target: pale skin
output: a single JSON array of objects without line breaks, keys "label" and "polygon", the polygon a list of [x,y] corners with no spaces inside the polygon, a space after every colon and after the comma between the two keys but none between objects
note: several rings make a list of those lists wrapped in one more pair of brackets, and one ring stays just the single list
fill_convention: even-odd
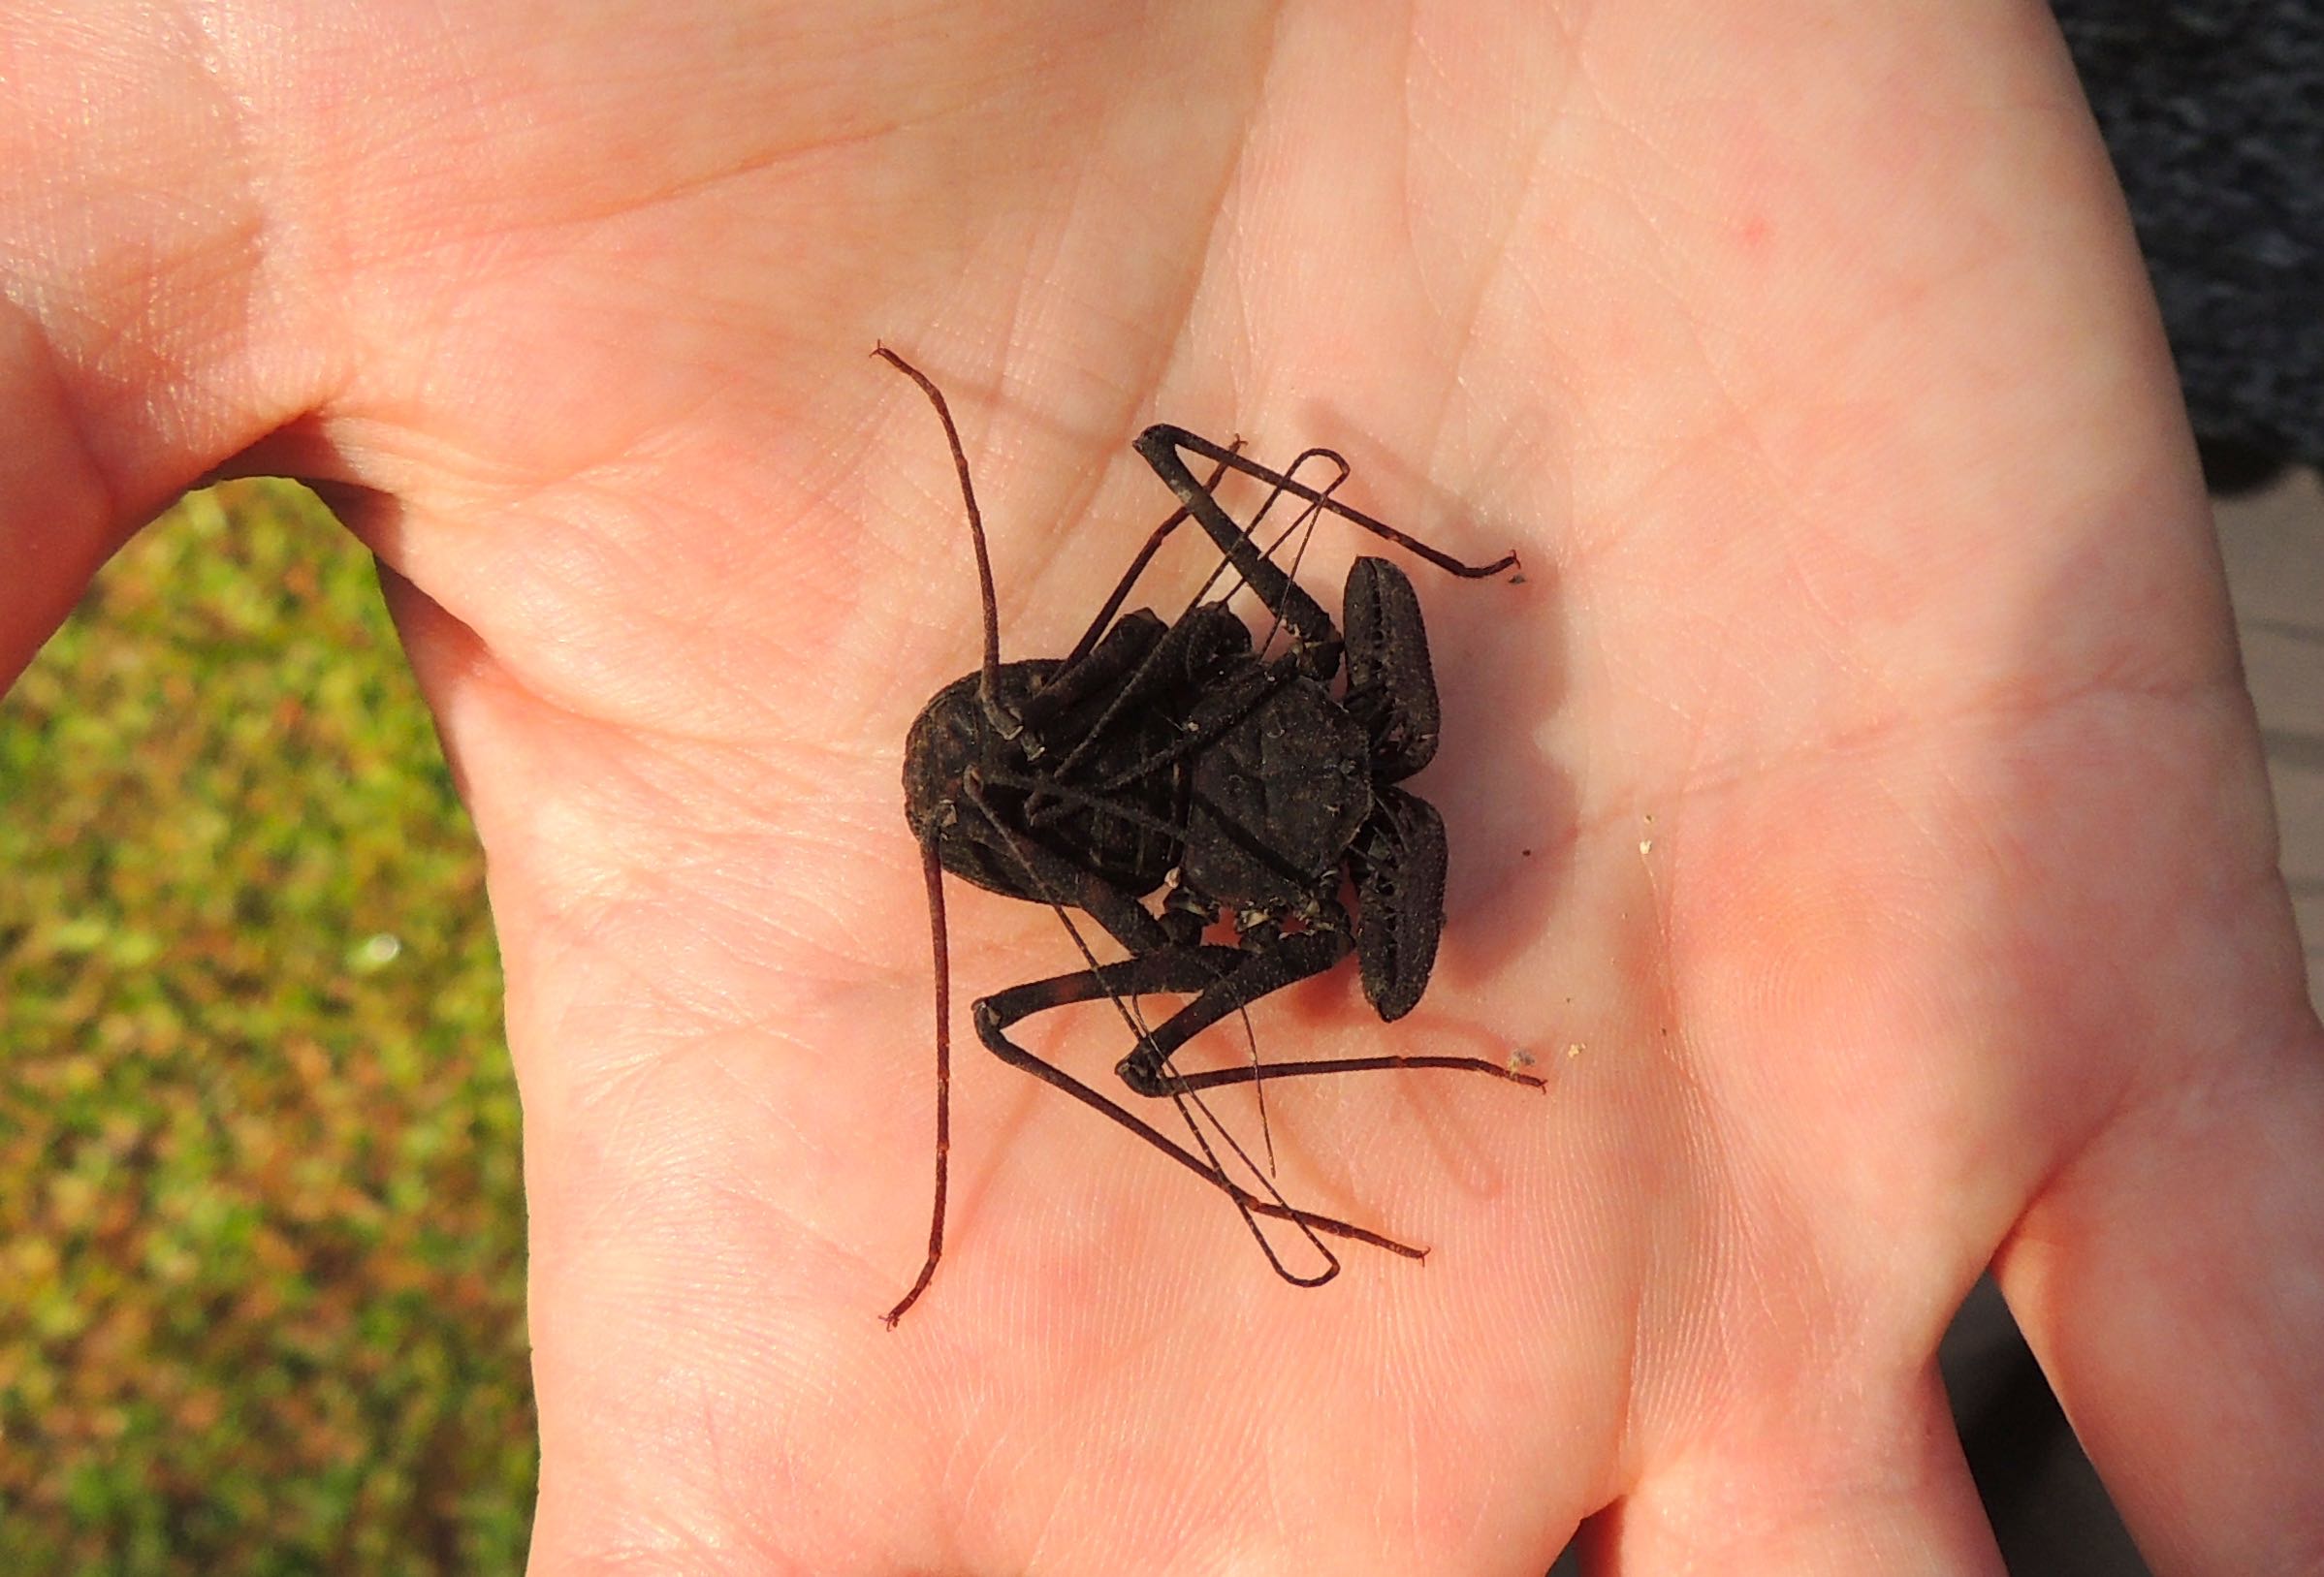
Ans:
[{"label": "pale skin", "polygon": [[[662,2],[629,9],[252,4],[1,19],[0,675],[23,666],[110,552],[180,489],[222,470],[314,478],[371,549],[487,848],[525,1115],[542,1467],[536,1571],[1539,1573],[1579,1526],[1598,1570],[1996,1572],[1932,1361],[1951,1311],[1989,1262],[2140,1542],[2162,1573],[2292,1572],[2324,1560],[2324,1039],[2308,1000],[2207,512],[2152,306],[2096,135],[2040,7],[1627,6],[822,8]],[[1547,1094],[1462,1074],[1379,1073],[1269,1091],[1287,1195],[1433,1249],[1425,1266],[1347,1246],[1343,1277],[1312,1293],[1271,1277],[1225,1199],[1132,1139],[976,1049],[967,998],[1074,962],[1047,913],[953,887],[956,1050],[950,1246],[925,1299],[883,1329],[925,1246],[935,1080],[924,896],[897,782],[907,724],[979,649],[973,576],[943,440],[919,394],[866,354],[888,341],[950,394],[991,528],[1006,657],[1061,652],[1169,501],[1127,441],[1168,419],[1282,460],[1311,442],[1349,454],[1351,501],[1472,560],[1518,550],[1527,583],[1456,583],[1414,564],[1449,701],[1445,753],[1419,780],[1455,840],[1448,938],[1429,997],[1384,1030],[1345,971],[1255,1008],[1268,1056],[1532,1055]],[[1032,1025],[1027,1043],[1103,1087],[1123,1032],[1100,1007]],[[1353,542],[1325,531],[1303,573],[1332,600]],[[1200,575],[1193,552],[1158,567],[1157,607]]]}]

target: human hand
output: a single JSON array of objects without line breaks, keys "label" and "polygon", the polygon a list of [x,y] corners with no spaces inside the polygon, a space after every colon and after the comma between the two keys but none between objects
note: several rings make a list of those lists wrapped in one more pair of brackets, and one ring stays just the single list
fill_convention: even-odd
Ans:
[{"label": "human hand", "polygon": [[[0,663],[15,672],[109,549],[156,504],[221,465],[316,478],[371,546],[488,850],[526,1119],[545,1569],[640,1560],[685,1568],[1540,1570],[1582,1516],[1621,1570],[1992,1569],[1931,1361],[1947,1317],[1989,1259],[2141,1539],[2163,1570],[2289,1569],[2317,1551],[2319,1061],[2201,494],[2137,261],[2065,64],[2035,7],[1815,17],[1777,9],[1358,20],[1322,6],[1261,13],[670,11],[444,20],[285,6],[74,33],[15,20],[2,215],[20,320],[0,366],[19,434],[0,540],[32,572],[0,597]],[[948,462],[919,395],[864,355],[881,338],[913,354],[960,413],[994,548],[1007,654],[1060,653],[1169,501],[1126,447],[1150,419],[1243,435],[1263,459],[1327,442],[1355,460],[1350,501],[1472,559],[1520,548],[1526,586],[1415,577],[1430,613],[1449,742],[1417,787],[1446,811],[1455,855],[1446,953],[1419,1011],[1384,1031],[1343,974],[1254,1010],[1268,1056],[1530,1051],[1553,1076],[1549,1099],[1458,1075],[1383,1074],[1269,1091],[1286,1195],[1435,1249],[1425,1268],[1354,1249],[1321,1293],[1269,1277],[1224,1200],[1110,1126],[957,1041],[951,1248],[925,1302],[887,1333],[927,1223],[930,1023],[922,891],[896,781],[904,727],[976,653],[976,599]],[[954,1001],[1073,963],[1048,914],[953,888]],[[1117,1030],[1095,1011],[1028,1037],[1101,1083]],[[1323,533],[1302,575],[1327,588],[1359,544]]]}]

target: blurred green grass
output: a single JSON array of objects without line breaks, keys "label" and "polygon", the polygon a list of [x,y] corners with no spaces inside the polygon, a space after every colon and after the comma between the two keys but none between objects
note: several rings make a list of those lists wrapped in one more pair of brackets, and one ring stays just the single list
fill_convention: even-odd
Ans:
[{"label": "blurred green grass", "polygon": [[499,976],[475,843],[384,611],[369,559],[302,489],[256,481],[190,496],[124,552],[0,709],[0,1573],[517,1572],[523,1563],[537,1461],[525,1333],[518,1105],[502,1039]]}]

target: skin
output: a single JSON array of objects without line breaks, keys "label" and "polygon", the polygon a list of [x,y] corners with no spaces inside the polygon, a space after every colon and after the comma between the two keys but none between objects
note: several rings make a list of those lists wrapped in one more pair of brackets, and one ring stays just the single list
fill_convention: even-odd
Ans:
[{"label": "skin", "polygon": [[[370,547],[488,851],[525,1111],[542,1468],[538,1571],[1539,1573],[1578,1526],[1601,1571],[1997,1572],[1932,1363],[1948,1316],[1988,1262],[2158,1572],[2292,1572],[2324,1562],[2324,1073],[2208,518],[2164,346],[2110,173],[2045,13],[2033,4],[1230,7],[347,6],[252,2],[1,16],[0,677],[19,671],[109,553],[178,490],[221,470],[313,478]],[[921,1306],[882,1330],[924,1244],[933,1087],[924,895],[896,783],[906,725],[977,652],[974,584],[947,454],[920,394],[866,354],[884,339],[950,394],[991,527],[1006,656],[1060,652],[1169,500],[1127,447],[1147,421],[1172,419],[1276,458],[1330,442],[1355,462],[1350,500],[1472,559],[1519,549],[1527,583],[1455,583],[1415,566],[1447,694],[1446,752],[1419,780],[1453,834],[1449,932],[1430,996],[1384,1032],[1345,970],[1254,1010],[1268,1056],[1529,1052],[1551,1089],[1409,1072],[1270,1089],[1286,1194],[1433,1248],[1425,1267],[1356,1248],[1322,1292],[1275,1281],[1226,1203],[1163,1158],[975,1049],[965,998],[1072,963],[1049,915],[953,885],[957,1037],[950,1251]],[[1105,1086],[1120,1031],[1102,1007],[1029,1025],[1027,1043]],[[1325,531],[1301,573],[1329,594],[1357,545]],[[1193,549],[1159,569],[1157,607],[1200,574]]]}]

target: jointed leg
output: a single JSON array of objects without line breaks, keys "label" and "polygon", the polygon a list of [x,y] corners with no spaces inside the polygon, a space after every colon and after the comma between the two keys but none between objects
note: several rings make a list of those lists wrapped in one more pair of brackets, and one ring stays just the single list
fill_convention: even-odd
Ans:
[{"label": "jointed leg", "polygon": [[1483,578],[1516,566],[1513,552],[1486,565],[1471,566],[1335,499],[1327,489],[1320,491],[1184,429],[1161,424],[1146,429],[1132,444],[1227,556],[1231,564],[1299,642],[1337,652],[1337,633],[1324,610],[1284,571],[1260,552],[1250,534],[1224,512],[1210,490],[1197,484],[1179,453],[1191,451],[1265,482],[1399,546],[1457,577]]},{"label": "jointed leg", "polygon": [[1246,956],[1231,947],[1198,946],[1178,947],[1012,988],[976,1002],[972,1013],[980,1039],[996,1056],[1082,1102],[1221,1189],[1248,1213],[1300,1224],[1310,1230],[1375,1246],[1406,1257],[1422,1258],[1425,1251],[1342,1220],[1255,1196],[1221,1172],[1117,1103],[1014,1043],[1005,1033],[1008,1026],[1033,1014],[1076,1002],[1162,992],[1206,992]]},{"label": "jointed leg", "polygon": [[1306,1075],[1333,1074],[1398,1069],[1433,1069],[1479,1072],[1537,1088],[1546,1088],[1546,1082],[1539,1076],[1524,1074],[1483,1058],[1449,1056],[1380,1056],[1364,1057],[1321,1059],[1290,1062],[1247,1063],[1228,1068],[1195,1073],[1172,1072],[1176,1087],[1185,1090],[1200,1090],[1228,1085]]},{"label": "jointed leg", "polygon": [[[1061,671],[1069,670],[1092,650],[1118,612],[1132,586],[1174,530],[1189,518],[1189,509],[1183,503],[1151,533],[1079,641],[1060,666]],[[1214,490],[1228,468],[1224,462],[1216,464],[1205,487]],[[1237,439],[1229,448],[1229,453],[1239,452],[1241,440]]]},{"label": "jointed leg", "polygon": [[[1179,673],[1203,666],[1202,649],[1228,641],[1235,651],[1249,649],[1250,633],[1226,606],[1226,597],[1205,601],[1219,574],[1216,570],[1118,689],[1111,704],[1056,769],[1061,775],[1072,770],[1105,738],[1109,728],[1137,701]],[[1185,503],[1155,531],[1058,675],[1068,683],[1084,654],[1102,654],[1120,626],[1098,640],[1132,583],[1171,531],[1188,519],[1193,507]],[[1349,475],[1345,460],[1327,450],[1312,449],[1302,453],[1259,505],[1242,538],[1245,548],[1265,561],[1272,549],[1257,550],[1249,539],[1275,505],[1293,486],[1305,496],[1315,490],[1292,480],[1298,469],[1313,458],[1329,459],[1338,473],[1321,490],[1325,496]],[[1327,679],[1337,671],[1341,647],[1335,631],[1309,642],[1304,666],[1318,678]],[[1207,501],[1227,468],[1223,460],[1195,490]],[[1315,612],[1326,632],[1331,626],[1319,608]],[[1239,441],[1222,453],[1230,457],[1239,453]],[[1216,529],[1206,519],[1205,531],[1216,537]],[[1219,514],[1216,503],[1206,503],[1210,513]],[[1312,503],[1303,520],[1316,513]]]},{"label": "jointed leg", "polygon": [[1431,1069],[1479,1072],[1538,1088],[1546,1088],[1545,1081],[1479,1057],[1430,1055],[1374,1057],[1249,1063],[1208,1072],[1187,1073],[1166,1067],[1169,1058],[1189,1040],[1228,1014],[1294,982],[1327,970],[1347,954],[1348,942],[1339,931],[1318,930],[1284,936],[1256,951],[1215,947],[1202,951],[1232,962],[1202,983],[1176,988],[1156,986],[1148,990],[1198,990],[1200,994],[1152,1032],[1116,1069],[1132,1089],[1149,1097],[1278,1078],[1396,1069]]},{"label": "jointed leg", "polygon": [[1348,936],[1337,930],[1317,930],[1278,936],[1257,948],[1217,948],[1232,964],[1184,988],[1200,994],[1159,1026],[1117,1065],[1117,1072],[1135,1092],[1152,1097],[1166,1095],[1179,1087],[1180,1076],[1167,1067],[1168,1060],[1186,1042],[1226,1016],[1287,986],[1326,971],[1348,954]]},{"label": "jointed leg", "polygon": [[1302,586],[1261,551],[1250,531],[1228,517],[1211,490],[1198,484],[1177,452],[1189,447],[1223,464],[1228,464],[1278,489],[1346,515],[1345,506],[1333,505],[1328,495],[1176,427],[1159,426],[1147,428],[1132,445],[1189,510],[1246,583],[1250,584],[1273,615],[1304,646],[1327,648],[1336,671],[1339,634],[1328,615]]}]

